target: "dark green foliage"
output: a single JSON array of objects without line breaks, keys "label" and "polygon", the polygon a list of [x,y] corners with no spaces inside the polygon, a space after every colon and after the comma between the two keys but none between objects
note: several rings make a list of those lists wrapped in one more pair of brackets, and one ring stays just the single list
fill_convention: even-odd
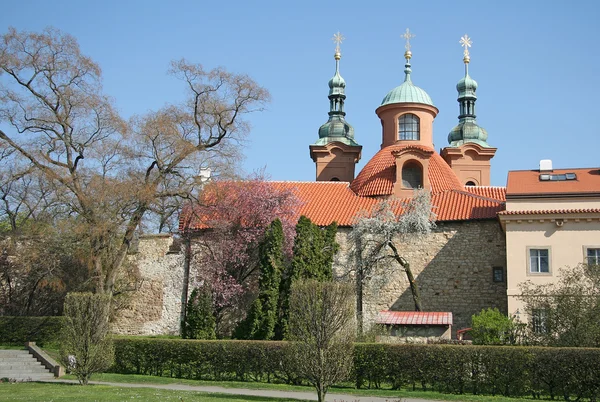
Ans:
[{"label": "dark green foliage", "polygon": [[21,345],[25,342],[30,341],[35,341],[38,345],[43,346],[48,343],[53,343],[59,340],[64,317],[57,316],[39,317],[34,317],[20,316],[16,317],[6,316],[0,316],[0,343],[17,344]]},{"label": "dark green foliage", "polygon": [[296,226],[296,235],[294,243],[290,274],[292,281],[298,279],[315,279],[319,281],[326,281],[332,279],[332,269],[333,257],[339,248],[339,246],[335,241],[335,236],[337,232],[337,224],[335,222],[323,229],[311,222],[309,218],[301,216]]},{"label": "dark green foliage", "polygon": [[267,230],[264,238],[259,245],[259,267],[260,271],[259,286],[259,293],[257,298],[253,303],[249,312],[245,320],[241,322],[236,331],[236,338],[243,339],[268,340],[273,339],[275,332],[275,326],[277,322],[277,313],[279,297],[279,290],[284,261],[283,250],[283,244],[284,238],[282,222],[277,218],[271,224]]},{"label": "dark green foliage", "polygon": [[294,241],[292,261],[285,274],[280,286],[279,319],[276,332],[277,339],[283,339],[287,331],[287,324],[289,313],[289,299],[292,283],[300,279],[315,279],[319,281],[330,281],[333,276],[332,270],[333,258],[339,247],[335,239],[337,231],[337,223],[335,222],[322,229],[305,216],[301,216],[296,226],[296,235]]},{"label": "dark green foliage", "polygon": [[[416,388],[450,393],[493,394],[511,396],[558,397],[573,401],[580,397],[596,401],[600,396],[600,349],[495,346],[388,344],[355,344],[352,378],[358,388]],[[115,363],[112,368],[113,372],[128,374],[142,374],[195,379],[304,383],[295,370],[294,362],[287,359],[287,342],[261,341],[208,341],[135,338],[115,339]]]},{"label": "dark green foliage", "polygon": [[514,344],[516,341],[516,333],[518,325],[510,318],[503,314],[496,308],[489,308],[483,310],[478,314],[472,316],[472,330],[470,333],[473,339],[473,343],[479,345],[503,345]]},{"label": "dark green foliage", "polygon": [[276,379],[285,381],[288,376],[283,364],[285,360],[284,349],[287,344],[283,342],[265,341],[229,341],[178,340],[139,338],[121,338],[114,341],[115,349],[115,363],[112,368],[113,372],[119,373],[152,375],[194,379],[212,380],[263,381],[270,382]]},{"label": "dark green foliage", "polygon": [[[106,370],[111,366],[113,359],[113,348],[111,339],[107,336],[109,328],[108,320],[111,302],[111,296],[107,294],[77,293],[70,293],[65,297],[64,312],[64,322],[60,344],[60,356],[62,363],[71,373],[75,374],[82,385],[87,385],[91,375]],[[74,357],[74,364],[70,357]]]},{"label": "dark green foliage", "polygon": [[215,318],[213,312],[211,293],[207,286],[199,288],[194,288],[190,296],[187,304],[185,321],[182,327],[182,337],[189,339],[216,339],[215,326]]}]

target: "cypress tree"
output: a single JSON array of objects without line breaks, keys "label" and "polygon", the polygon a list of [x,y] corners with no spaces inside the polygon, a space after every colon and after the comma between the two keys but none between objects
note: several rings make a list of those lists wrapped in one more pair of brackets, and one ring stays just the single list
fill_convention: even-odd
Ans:
[{"label": "cypress tree", "polygon": [[215,329],[216,325],[213,311],[211,293],[207,286],[203,286],[200,288],[194,288],[188,300],[186,311],[185,321],[182,330],[182,338],[191,339],[216,339],[216,334]]},{"label": "cypress tree", "polygon": [[332,280],[333,276],[332,268],[333,258],[339,247],[335,239],[337,231],[337,223],[333,223],[322,229],[305,216],[301,216],[296,226],[296,234],[293,249],[293,258],[281,283],[279,300],[279,320],[276,332],[277,339],[283,339],[287,331],[287,327],[289,304],[289,295],[292,284],[299,279],[314,279],[321,282]]},{"label": "cypress tree", "polygon": [[257,298],[253,303],[246,319],[241,322],[236,331],[236,337],[243,339],[257,339],[266,340],[273,339],[275,332],[275,326],[277,322],[277,314],[280,282],[283,268],[284,257],[283,254],[283,242],[284,238],[282,222],[277,219],[271,223],[267,230],[263,239],[259,245],[259,266],[260,270],[259,287],[259,293]]}]

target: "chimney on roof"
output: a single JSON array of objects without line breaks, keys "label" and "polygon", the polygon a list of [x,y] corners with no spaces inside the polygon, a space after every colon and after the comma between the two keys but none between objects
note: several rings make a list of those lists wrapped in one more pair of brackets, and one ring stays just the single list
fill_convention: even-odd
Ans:
[{"label": "chimney on roof", "polygon": [[539,170],[540,172],[547,171],[553,171],[552,164],[552,160],[548,159],[543,159],[545,160],[540,160],[539,165]]}]

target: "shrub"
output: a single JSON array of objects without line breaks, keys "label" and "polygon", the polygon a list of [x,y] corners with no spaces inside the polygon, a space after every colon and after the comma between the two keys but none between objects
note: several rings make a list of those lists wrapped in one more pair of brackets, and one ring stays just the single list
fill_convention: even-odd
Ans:
[{"label": "shrub", "polygon": [[104,294],[80,293],[69,293],[65,299],[64,310],[65,315],[60,348],[61,361],[78,379],[81,385],[87,385],[90,377],[93,373],[104,371],[112,365],[113,355],[112,341],[107,336],[109,327],[108,320],[111,296]]},{"label": "shrub", "polygon": [[17,344],[21,345],[25,342],[29,341],[33,341],[42,346],[49,343],[53,343],[58,341],[63,323],[63,317],[57,316],[38,317],[18,316],[0,316],[0,343]]},{"label": "shrub", "polygon": [[189,298],[186,309],[186,314],[184,324],[182,330],[182,337],[188,339],[215,339],[216,335],[215,330],[215,318],[213,312],[211,292],[207,285],[200,288],[194,288]]},{"label": "shrub", "polygon": [[[358,343],[354,345],[354,358],[351,377],[357,388],[400,388],[407,387],[451,393],[494,394],[508,396],[532,395],[537,398],[546,397],[597,400],[600,395],[600,349],[498,346]],[[212,341],[139,338],[117,338],[115,342],[116,357],[112,372],[169,376],[192,379],[284,382],[292,384],[307,383],[307,379],[301,378],[295,368],[295,361],[287,359],[288,342],[262,341]]]},{"label": "shrub", "polygon": [[483,345],[503,345],[515,343],[515,335],[516,325],[512,319],[503,314],[496,308],[489,308],[483,310],[478,314],[472,316],[472,327],[471,334],[474,344]]}]

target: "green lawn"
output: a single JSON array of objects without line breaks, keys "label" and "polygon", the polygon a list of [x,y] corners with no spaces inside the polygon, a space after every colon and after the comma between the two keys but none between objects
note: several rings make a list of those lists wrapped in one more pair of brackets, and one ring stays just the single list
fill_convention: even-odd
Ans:
[{"label": "green lawn", "polygon": [[50,401],[54,402],[63,401],[108,401],[112,402],[136,400],[141,401],[171,401],[186,402],[191,401],[214,402],[242,402],[246,401],[269,402],[298,402],[297,399],[266,398],[250,396],[240,396],[221,394],[213,394],[189,391],[177,391],[146,388],[126,388],[97,385],[83,386],[68,384],[20,383],[0,383],[0,400],[7,401],[34,401],[38,402]]},{"label": "green lawn", "polygon": [[[265,389],[269,390],[292,391],[314,392],[314,388],[306,386],[295,386],[283,384],[274,384],[253,382],[215,381],[204,381],[180,379],[165,377],[104,373],[94,375],[91,380],[98,381],[128,383],[169,384],[180,384],[204,386],[217,386],[228,388]],[[389,397],[390,401],[402,398],[418,398],[445,401],[488,402],[532,402],[533,398],[514,398],[473,395],[464,395],[446,394],[434,392],[403,390],[375,389],[357,389],[350,387],[331,387],[328,393],[344,394],[355,395],[357,398],[370,396],[379,397]],[[64,379],[77,379],[73,376],[65,376]]]}]

